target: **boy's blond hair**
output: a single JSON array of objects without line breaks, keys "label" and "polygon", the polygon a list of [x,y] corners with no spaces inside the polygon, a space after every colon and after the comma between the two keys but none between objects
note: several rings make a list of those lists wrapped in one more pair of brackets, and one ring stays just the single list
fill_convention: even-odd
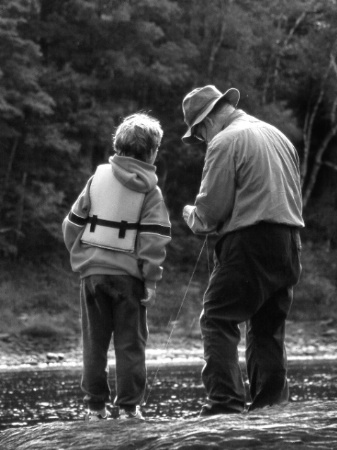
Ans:
[{"label": "boy's blond hair", "polygon": [[163,135],[163,131],[158,120],[144,113],[137,113],[125,118],[121,124],[119,125],[113,138],[113,147],[117,154],[121,156],[128,156],[145,162],[149,161],[159,146]]}]

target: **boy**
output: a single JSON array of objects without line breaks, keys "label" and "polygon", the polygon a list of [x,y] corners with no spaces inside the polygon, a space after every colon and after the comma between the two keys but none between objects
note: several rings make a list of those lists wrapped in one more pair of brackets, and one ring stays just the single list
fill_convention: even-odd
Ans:
[{"label": "boy", "polygon": [[109,164],[100,165],[72,207],[62,226],[65,244],[70,254],[72,270],[80,273],[81,283],[80,293],[83,347],[83,370],[81,388],[85,394],[84,401],[88,408],[87,420],[105,419],[110,415],[105,406],[110,395],[107,354],[112,334],[116,359],[116,395],[114,403],[120,417],[144,419],[140,409],[144,397],[146,382],[145,349],[148,333],[146,318],[146,308],[155,302],[156,283],[162,276],[162,264],[166,255],[165,247],[170,241],[170,221],[161,191],[157,184],[154,163],[163,134],[159,121],[146,114],[141,113],[128,116],[117,129],[112,141],[116,155],[109,158]]}]

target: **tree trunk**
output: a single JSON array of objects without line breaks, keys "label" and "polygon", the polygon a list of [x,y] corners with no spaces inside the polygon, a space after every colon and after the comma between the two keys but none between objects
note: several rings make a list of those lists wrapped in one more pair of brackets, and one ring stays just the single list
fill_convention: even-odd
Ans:
[{"label": "tree trunk", "polygon": [[271,96],[272,98],[272,102],[276,102],[276,87],[278,80],[281,64],[281,58],[283,57],[284,51],[288,45],[290,40],[294,34],[296,30],[306,17],[309,11],[303,11],[300,15],[296,20],[294,25],[289,31],[282,42],[278,52],[277,51],[274,67],[273,79],[272,84],[272,92]]},{"label": "tree trunk", "polygon": [[[332,52],[330,55],[330,60],[322,82],[320,93],[318,97],[310,117],[306,120],[304,128],[304,159],[301,167],[302,185],[302,189],[307,178],[307,169],[313,123],[316,116],[319,105],[324,97],[326,82],[331,69],[332,69],[337,77],[337,67],[335,57]],[[317,177],[319,170],[322,165],[322,157],[330,142],[337,133],[337,123],[336,119],[337,105],[337,95],[333,101],[331,106],[330,117],[331,128],[330,130],[324,139],[316,154],[314,166],[311,172],[303,194],[303,206],[305,207],[310,199]]]},{"label": "tree trunk", "polygon": [[17,219],[15,232],[15,243],[16,247],[18,247],[19,241],[22,235],[22,229],[24,210],[25,193],[26,187],[27,178],[27,174],[28,173],[24,172],[20,189],[20,197],[18,201],[17,210]]},{"label": "tree trunk", "polygon": [[311,139],[313,130],[313,126],[315,119],[317,115],[318,109],[323,99],[325,92],[325,87],[326,83],[331,67],[331,63],[329,63],[324,75],[321,85],[320,92],[311,111],[309,104],[308,107],[303,128],[304,153],[301,165],[301,185],[303,189],[303,187],[307,178],[308,162],[309,158],[309,154],[311,146]]},{"label": "tree trunk", "polygon": [[314,166],[310,174],[309,180],[304,192],[303,197],[303,207],[306,206],[310,197],[316,181],[319,170],[322,165],[322,157],[328,145],[332,139],[337,133],[337,123],[330,131],[325,138],[317,153]]},{"label": "tree trunk", "polygon": [[304,143],[303,152],[303,157],[301,165],[301,183],[302,189],[307,176],[309,154],[311,146],[311,140],[314,120],[316,116],[318,109],[319,105],[322,100],[324,91],[322,88],[318,97],[312,110],[311,111],[309,106],[308,106],[303,129],[303,139]]},{"label": "tree trunk", "polygon": [[[210,53],[210,55],[208,63],[207,74],[209,79],[212,79],[215,60],[218,53],[222,45],[224,38],[225,31],[226,27],[225,16],[224,2],[222,0],[220,3],[220,8],[221,12],[220,21],[221,22],[220,26],[220,30],[218,39],[213,44]],[[229,6],[228,10],[230,8],[233,1],[234,0],[230,0],[229,2]]]},{"label": "tree trunk", "polygon": [[13,162],[14,161],[18,145],[19,139],[18,137],[15,137],[14,140],[11,150],[6,172],[3,186],[0,192],[0,212],[1,214],[4,204],[4,199],[6,195],[8,188],[12,170]]}]

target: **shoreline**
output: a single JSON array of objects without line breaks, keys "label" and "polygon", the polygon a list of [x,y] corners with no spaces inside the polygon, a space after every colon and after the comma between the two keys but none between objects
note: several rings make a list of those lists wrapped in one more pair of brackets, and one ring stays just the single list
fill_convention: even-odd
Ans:
[{"label": "shoreline", "polygon": [[[57,371],[63,370],[66,371],[82,371],[82,362],[79,360],[68,361],[61,362],[37,362],[30,363],[25,362],[18,364],[0,364],[0,373],[30,372]],[[159,356],[157,351],[155,357],[149,355],[146,361],[147,368],[152,370],[156,369],[168,369],[178,367],[197,367],[201,369],[204,363],[202,353],[196,354],[194,351],[192,355],[188,350],[184,356]],[[311,365],[329,363],[337,363],[337,353],[323,353],[325,354],[305,355],[294,354],[287,356],[288,366],[294,366],[301,364]],[[109,370],[114,370],[116,366],[114,358],[109,358]],[[239,357],[239,362],[242,369],[245,369],[245,357],[241,354]],[[150,355],[153,352],[149,351]]]},{"label": "shoreline", "polygon": [[[58,371],[62,370],[67,371],[81,371],[82,367],[82,364],[78,362],[69,362],[65,363],[41,363],[34,365],[35,364],[23,363],[24,364],[10,366],[6,365],[0,365],[0,373],[31,372]],[[203,365],[203,360],[199,359],[187,359],[179,359],[166,361],[165,359],[157,360],[149,360],[146,364],[148,369],[168,369],[176,367],[197,367],[201,369]],[[302,364],[311,365],[329,363],[337,363],[337,355],[323,355],[321,356],[292,356],[288,357],[288,366],[295,366],[300,363]],[[115,362],[109,363],[109,370],[115,369]],[[240,358],[239,362],[243,368],[245,365],[245,359]]]},{"label": "shoreline", "polygon": [[[0,372],[32,370],[61,370],[80,369],[82,365],[82,352],[80,338],[80,333],[75,333],[69,336],[62,336],[55,339],[39,337],[34,338],[20,335],[11,335],[6,339],[0,339]],[[294,322],[288,321],[287,325],[285,342],[289,364],[328,361],[332,362],[337,360],[337,332],[334,322],[328,321],[298,321]],[[175,335],[168,340],[168,332],[150,332],[146,353],[146,363],[148,368],[170,366],[203,365],[203,345],[199,330],[187,336],[184,329],[176,329]],[[245,348],[244,333],[242,329],[242,339],[238,349],[240,363],[244,364]],[[112,345],[108,352],[109,367],[114,368],[115,364],[114,350]]]}]

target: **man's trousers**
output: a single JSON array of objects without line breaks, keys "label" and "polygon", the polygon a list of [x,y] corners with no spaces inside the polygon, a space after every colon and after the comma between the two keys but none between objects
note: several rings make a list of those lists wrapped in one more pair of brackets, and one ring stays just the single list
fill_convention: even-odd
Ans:
[{"label": "man's trousers", "polygon": [[298,282],[301,271],[300,256],[301,247],[298,229],[290,226],[263,222],[229,234],[217,242],[214,253],[214,268],[204,298],[204,306],[200,321],[203,340],[205,365],[202,372],[202,377],[207,393],[207,404],[203,407],[209,414],[242,412],[245,406],[245,391],[238,359],[238,346],[240,339],[239,323],[246,322],[246,359],[251,399],[250,410],[287,401],[289,393],[287,378],[287,361],[284,343],[285,335],[285,322],[290,309],[293,297],[293,286]]}]

